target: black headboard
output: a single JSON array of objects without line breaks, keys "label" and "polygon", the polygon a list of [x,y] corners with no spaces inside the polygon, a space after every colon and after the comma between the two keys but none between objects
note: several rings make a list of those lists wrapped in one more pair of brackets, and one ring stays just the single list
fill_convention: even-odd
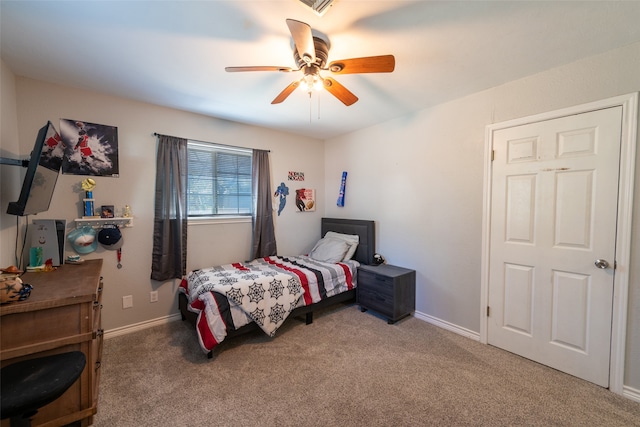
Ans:
[{"label": "black headboard", "polygon": [[363,264],[371,264],[375,250],[375,225],[374,221],[368,220],[338,219],[340,218],[322,218],[321,233],[322,238],[328,231],[332,231],[345,234],[358,235],[360,240],[355,254],[353,258]]}]

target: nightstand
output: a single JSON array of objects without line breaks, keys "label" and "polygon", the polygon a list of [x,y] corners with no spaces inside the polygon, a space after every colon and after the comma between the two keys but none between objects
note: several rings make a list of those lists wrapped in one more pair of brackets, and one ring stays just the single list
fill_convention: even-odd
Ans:
[{"label": "nightstand", "polygon": [[379,313],[388,319],[388,323],[392,324],[411,313],[415,308],[415,289],[416,271],[392,265],[383,264],[378,266],[368,265],[362,265],[358,268],[357,299],[362,312],[370,309]]}]

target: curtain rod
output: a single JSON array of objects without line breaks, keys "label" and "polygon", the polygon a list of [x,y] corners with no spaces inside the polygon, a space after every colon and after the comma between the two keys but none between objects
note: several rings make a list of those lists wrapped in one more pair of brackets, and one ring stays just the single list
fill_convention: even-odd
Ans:
[{"label": "curtain rod", "polygon": [[[217,143],[213,143],[209,141],[194,140],[194,139],[187,138],[182,138],[184,139],[190,140],[196,142],[208,144],[216,144],[216,145],[228,147],[233,148],[244,148],[253,150],[255,148],[245,147],[240,147]],[[181,138],[183,137],[178,137],[170,135],[162,134],[155,132],[152,134],[155,136],[167,136],[175,138]],[[270,150],[264,150],[262,151],[270,152]]]}]

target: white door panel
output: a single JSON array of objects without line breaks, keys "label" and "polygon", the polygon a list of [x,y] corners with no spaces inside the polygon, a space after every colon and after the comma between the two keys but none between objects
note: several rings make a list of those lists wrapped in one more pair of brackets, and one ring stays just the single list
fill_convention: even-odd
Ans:
[{"label": "white door panel", "polygon": [[608,385],[613,289],[613,269],[598,269],[594,264],[595,259],[606,259],[613,266],[615,254],[617,190],[621,131],[621,106],[499,130],[494,133],[493,148],[489,276],[489,303],[491,310],[488,326],[488,343],[604,386]]}]

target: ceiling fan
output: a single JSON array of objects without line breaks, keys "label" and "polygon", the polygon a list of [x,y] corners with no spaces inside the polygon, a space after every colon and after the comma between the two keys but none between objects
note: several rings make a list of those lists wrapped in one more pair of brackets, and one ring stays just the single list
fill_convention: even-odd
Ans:
[{"label": "ceiling fan", "polygon": [[289,67],[269,66],[253,66],[225,67],[226,72],[265,71],[292,72],[302,71],[304,76],[288,85],[271,103],[276,104],[283,102],[295,89],[301,86],[307,90],[310,95],[313,89],[324,88],[347,106],[351,105],[359,100],[356,96],[333,78],[320,76],[320,71],[328,71],[334,74],[348,74],[393,72],[395,65],[395,59],[393,55],[387,55],[345,59],[330,62],[326,68],[329,47],[326,41],[318,37],[313,37],[311,28],[308,24],[288,18],[286,21],[295,45],[294,58],[298,68],[294,69]]}]

